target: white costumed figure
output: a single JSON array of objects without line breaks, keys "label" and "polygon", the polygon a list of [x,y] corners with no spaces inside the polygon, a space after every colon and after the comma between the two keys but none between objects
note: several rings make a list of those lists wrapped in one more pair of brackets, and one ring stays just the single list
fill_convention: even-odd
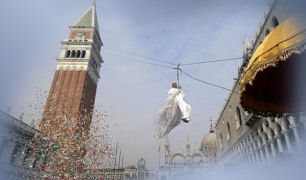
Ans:
[{"label": "white costumed figure", "polygon": [[186,101],[183,96],[185,96],[181,87],[177,87],[177,83],[173,83],[171,89],[169,90],[167,99],[166,99],[164,104],[160,111],[159,116],[159,118],[156,124],[156,136],[159,138],[163,138],[169,134],[172,129],[179,125],[181,121],[187,123],[190,121],[190,117],[191,107]]}]

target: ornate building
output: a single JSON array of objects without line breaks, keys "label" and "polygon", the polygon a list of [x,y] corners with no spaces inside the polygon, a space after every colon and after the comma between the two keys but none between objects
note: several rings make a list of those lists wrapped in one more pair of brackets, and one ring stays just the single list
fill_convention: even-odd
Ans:
[{"label": "ornate building", "polygon": [[130,165],[126,167],[111,168],[94,170],[91,177],[93,179],[97,179],[114,180],[112,179],[121,180],[155,180],[157,179],[157,175],[156,171],[146,169],[146,162],[143,157],[138,160],[137,166],[133,165]]},{"label": "ornate building", "polygon": [[247,39],[245,42],[244,59],[239,71],[238,76],[235,80],[234,86],[221,112],[216,124],[217,146],[217,157],[218,163],[222,166],[234,165],[243,166],[258,163],[275,161],[289,156],[297,151],[305,141],[305,117],[303,113],[291,114],[284,114],[276,116],[258,115],[248,112],[241,106],[239,94],[234,92],[239,92],[239,84],[250,59],[259,45],[263,42],[264,38],[267,36],[281,23],[296,12],[294,9],[291,9],[293,5],[283,0],[276,0],[271,3],[268,12],[265,14],[263,23],[260,24],[260,28],[251,44],[251,46]]},{"label": "ornate building", "polygon": [[186,143],[186,148],[185,152],[183,152],[179,150],[172,152],[170,148],[170,143],[168,138],[167,137],[165,144],[165,159],[164,166],[161,166],[159,170],[159,179],[165,180],[168,179],[174,178],[179,175],[183,173],[188,173],[197,172],[205,170],[208,166],[208,159],[205,158],[201,151],[197,150],[192,153],[190,143],[188,137]]},{"label": "ornate building", "polygon": [[128,166],[125,170],[125,174],[124,178],[127,180],[157,180],[156,171],[148,170],[146,167],[146,162],[144,158],[140,158],[138,161],[137,166],[132,166],[134,165]]},{"label": "ornate building", "polygon": [[214,129],[211,124],[211,127],[209,133],[204,136],[202,140],[200,150],[205,159],[208,164],[209,169],[210,168],[216,163],[217,147],[217,137]]}]

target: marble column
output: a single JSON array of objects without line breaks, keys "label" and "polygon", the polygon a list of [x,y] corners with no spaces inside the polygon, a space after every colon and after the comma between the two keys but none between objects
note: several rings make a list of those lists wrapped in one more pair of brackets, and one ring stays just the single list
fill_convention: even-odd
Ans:
[{"label": "marble column", "polygon": [[289,132],[288,124],[286,118],[287,117],[282,117],[281,120],[281,125],[282,131],[281,131],[285,137],[286,144],[288,149],[288,152],[292,152],[291,141],[290,143]]},{"label": "marble column", "polygon": [[259,141],[258,140],[258,144],[260,157],[261,162],[264,162],[265,161],[265,157],[264,156],[262,143]]},{"label": "marble column", "polygon": [[253,145],[251,141],[250,137],[248,137],[248,143],[249,151],[249,155],[251,162],[252,165],[256,163],[256,159],[254,153]]},{"label": "marble column", "polygon": [[239,150],[239,145],[237,145],[236,148],[236,153],[239,164],[242,165],[241,157],[240,148]]},{"label": "marble column", "polygon": [[[277,124],[275,123],[274,130],[275,136],[277,143],[279,151],[280,152],[284,152],[283,147],[281,140],[281,130]],[[276,122],[279,121],[278,117],[277,119],[276,117],[275,120]]]},{"label": "marble column", "polygon": [[240,142],[238,147],[239,151],[240,161],[243,163],[241,164],[245,164],[243,151],[242,146],[242,145]]},{"label": "marble column", "polygon": [[270,153],[268,148],[268,144],[264,144],[264,148],[267,161],[269,162],[270,160]]},{"label": "marble column", "polygon": [[253,155],[255,160],[255,164],[259,163],[260,161],[259,162],[259,157],[257,149],[255,140],[254,139],[253,135],[251,135],[250,138],[251,143],[253,151]]},{"label": "marble column", "polygon": [[273,139],[269,139],[270,147],[271,145],[272,157],[275,158],[276,156],[275,148],[274,145],[275,147],[274,140]]},{"label": "marble column", "polygon": [[277,144],[279,148],[277,149],[281,150],[282,148],[280,139],[274,138],[276,137],[272,136],[272,130],[277,138],[278,133],[279,134],[277,129],[278,129],[276,125],[272,120],[272,117],[267,117],[268,126],[267,128],[267,132],[266,132],[268,135],[269,142],[271,147],[273,159],[274,158],[276,157],[275,144],[275,139],[277,142]]},{"label": "marble column", "polygon": [[289,128],[293,130],[296,142],[296,143],[299,149],[301,147],[301,143],[299,133],[297,129],[296,120],[297,119],[293,116],[290,116],[288,119],[290,124]]},{"label": "marble column", "polygon": [[244,153],[244,158],[247,165],[250,165],[248,148],[247,143],[245,138],[243,141],[243,153],[244,151],[243,155]]},{"label": "marble column", "polygon": [[271,132],[270,132],[271,130],[267,127],[266,122],[263,122],[262,127],[263,127],[263,131],[261,131],[263,141],[265,150],[266,157],[268,160],[269,162],[270,160],[270,156],[271,158],[270,153],[268,147],[270,145],[268,141],[268,137],[269,139],[268,135],[270,134],[271,137]]},{"label": "marble column", "polygon": [[243,146],[242,142],[240,143],[239,144],[239,150],[240,154],[239,152],[240,156],[240,157],[242,164],[246,165],[246,163],[245,159]]},{"label": "marble column", "polygon": [[236,151],[236,149],[233,149],[233,154],[236,165],[238,163],[238,159]]},{"label": "marble column", "polygon": [[304,113],[300,113],[299,115],[299,119],[300,121],[303,125],[306,130],[306,114]]},{"label": "marble column", "polygon": [[279,133],[277,136],[276,134],[276,141],[278,146],[279,152],[284,152],[282,144]]},{"label": "marble column", "polygon": [[265,153],[265,157],[268,162],[270,161],[270,151],[269,153],[267,138],[265,134],[262,134],[262,143],[263,141],[262,145],[264,149]]}]

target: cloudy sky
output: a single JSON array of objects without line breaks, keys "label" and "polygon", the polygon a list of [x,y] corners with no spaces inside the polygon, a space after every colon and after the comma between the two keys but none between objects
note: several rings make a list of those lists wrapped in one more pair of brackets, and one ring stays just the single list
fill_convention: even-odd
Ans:
[{"label": "cloudy sky", "polygon": [[[151,168],[156,168],[158,164],[158,148],[160,141],[153,137],[154,131],[153,123],[156,119],[158,111],[164,100],[172,82],[176,81],[176,72],[173,70],[130,61],[126,58],[143,59],[117,50],[122,50],[174,63],[180,63],[238,57],[243,53],[243,39],[247,37],[252,40],[257,29],[268,6],[268,0],[238,0],[234,1],[178,0],[98,0],[97,9],[101,35],[104,45],[101,53],[105,62],[101,70],[101,77],[98,87],[96,102],[96,108],[109,113],[114,141],[118,141],[126,158],[126,164],[135,164],[139,157],[144,157]],[[49,90],[55,69],[60,47],[60,41],[67,38],[69,31],[68,26],[73,25],[91,4],[91,0],[29,0],[25,1],[15,0],[3,2],[0,13],[1,23],[1,50],[0,57],[1,61],[0,78],[1,87],[0,100],[0,110],[6,111],[11,106],[11,114],[18,117],[21,112],[25,112],[24,121],[29,122],[31,118],[28,106],[44,99],[35,99],[36,89]],[[170,134],[171,148],[175,150],[180,149],[184,152],[187,136],[191,142],[191,147],[194,151],[199,148],[201,139],[209,130],[209,118],[216,119],[224,104],[229,92],[203,84],[183,76],[181,82],[188,101],[192,107],[192,121],[188,124],[182,124]],[[233,87],[233,78],[237,77],[238,68],[241,60],[184,67],[185,71],[197,78],[229,88]]]}]

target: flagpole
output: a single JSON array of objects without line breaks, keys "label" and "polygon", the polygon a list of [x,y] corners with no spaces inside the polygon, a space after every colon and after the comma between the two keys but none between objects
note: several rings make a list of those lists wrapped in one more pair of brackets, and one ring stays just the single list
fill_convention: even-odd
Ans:
[{"label": "flagpole", "polygon": [[117,157],[118,143],[117,141],[115,155],[114,168],[113,171],[114,169],[113,176],[115,179],[115,171],[117,158]]},{"label": "flagpole", "polygon": [[118,143],[116,145],[115,157],[114,162],[114,169],[115,169],[117,157],[117,153]]},{"label": "flagpole", "polygon": [[159,165],[158,169],[160,169],[160,160],[161,148],[161,142],[159,145]]},{"label": "flagpole", "polygon": [[125,168],[123,166],[124,157],[124,153],[123,155],[121,164],[121,168]]},{"label": "flagpole", "polygon": [[120,151],[118,164],[118,170],[120,168],[121,156],[121,148]]}]

